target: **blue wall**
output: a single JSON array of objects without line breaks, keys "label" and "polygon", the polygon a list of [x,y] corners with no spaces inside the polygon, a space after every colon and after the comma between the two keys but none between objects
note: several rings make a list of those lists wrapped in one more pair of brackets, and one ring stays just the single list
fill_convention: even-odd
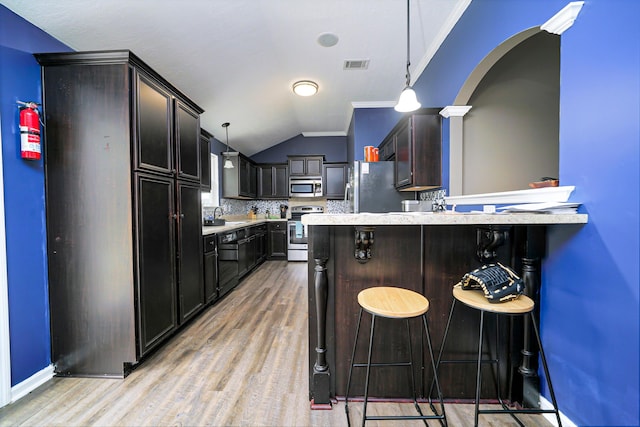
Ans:
[{"label": "blue wall", "polygon": [[560,180],[577,185],[574,200],[583,201],[590,223],[571,237],[558,228],[551,231],[551,256],[545,267],[542,299],[549,301],[541,313],[545,343],[549,345],[552,368],[563,373],[559,381],[554,381],[554,387],[563,399],[565,411],[579,424],[639,425],[639,335],[639,221],[640,61],[640,2],[633,0],[587,1],[575,24],[561,37],[560,146]]},{"label": "blue wall", "polygon": [[369,145],[378,146],[402,117],[404,113],[398,113],[392,108],[365,108],[361,109],[355,109],[353,117],[353,149],[354,151],[352,160],[364,160],[364,147]]},{"label": "blue wall", "polygon": [[25,161],[20,158],[17,100],[41,102],[41,90],[40,67],[31,53],[50,51],[69,51],[67,47],[17,16],[3,6],[0,6],[0,82],[0,109],[1,124],[6,233],[11,369],[11,386],[16,385],[51,364],[50,354],[49,312],[48,307],[43,161]]},{"label": "blue wall", "polygon": [[250,158],[257,163],[287,163],[287,155],[301,155],[324,154],[326,162],[347,162],[347,148],[346,144],[347,138],[343,136],[335,137],[306,137],[299,135],[254,155]]}]

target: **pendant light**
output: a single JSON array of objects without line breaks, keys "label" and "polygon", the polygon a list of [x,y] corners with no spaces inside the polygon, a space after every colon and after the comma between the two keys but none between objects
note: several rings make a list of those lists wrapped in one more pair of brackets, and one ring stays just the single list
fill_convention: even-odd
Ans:
[{"label": "pendant light", "polygon": [[233,164],[231,160],[228,155],[229,155],[229,151],[228,132],[228,126],[231,124],[228,122],[222,123],[222,127],[225,128],[226,134],[226,146],[225,159],[224,163],[223,168],[228,169],[234,168]]},{"label": "pendant light", "polygon": [[421,107],[421,105],[417,100],[416,94],[410,85],[411,78],[409,69],[410,67],[410,0],[407,0],[407,51],[406,74],[406,85],[399,98],[398,102],[394,108],[397,112],[407,112],[414,111]]}]

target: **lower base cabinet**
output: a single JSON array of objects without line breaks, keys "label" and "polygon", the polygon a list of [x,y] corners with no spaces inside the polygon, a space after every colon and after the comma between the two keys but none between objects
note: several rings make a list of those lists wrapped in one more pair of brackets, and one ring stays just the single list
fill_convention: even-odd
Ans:
[{"label": "lower base cabinet", "polygon": [[272,260],[287,260],[287,221],[275,221],[273,222],[269,222],[267,226],[268,243],[267,254],[267,259]]},{"label": "lower base cabinet", "polygon": [[204,255],[204,287],[205,305],[214,302],[218,297],[218,279],[219,275],[218,260],[217,235],[213,234],[214,235],[208,235],[203,237]]}]

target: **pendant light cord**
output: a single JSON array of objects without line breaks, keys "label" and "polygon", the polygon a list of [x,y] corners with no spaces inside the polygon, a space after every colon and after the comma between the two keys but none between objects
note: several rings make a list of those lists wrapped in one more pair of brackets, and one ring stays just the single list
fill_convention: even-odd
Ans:
[{"label": "pendant light cord", "polygon": [[226,132],[226,143],[227,147],[226,148],[226,153],[224,154],[228,155],[229,151],[228,133],[228,126],[231,124],[228,122],[226,122],[222,124],[222,127],[224,127]]},{"label": "pendant light cord", "polygon": [[406,86],[410,88],[410,80],[411,80],[409,68],[410,68],[410,0],[407,0],[407,52],[406,75]]}]

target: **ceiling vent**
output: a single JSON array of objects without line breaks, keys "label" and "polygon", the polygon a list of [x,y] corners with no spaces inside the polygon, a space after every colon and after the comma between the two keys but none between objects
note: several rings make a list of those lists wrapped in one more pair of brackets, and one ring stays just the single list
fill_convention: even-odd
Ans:
[{"label": "ceiling vent", "polygon": [[344,70],[365,70],[367,69],[369,64],[369,60],[345,60],[344,65]]}]

